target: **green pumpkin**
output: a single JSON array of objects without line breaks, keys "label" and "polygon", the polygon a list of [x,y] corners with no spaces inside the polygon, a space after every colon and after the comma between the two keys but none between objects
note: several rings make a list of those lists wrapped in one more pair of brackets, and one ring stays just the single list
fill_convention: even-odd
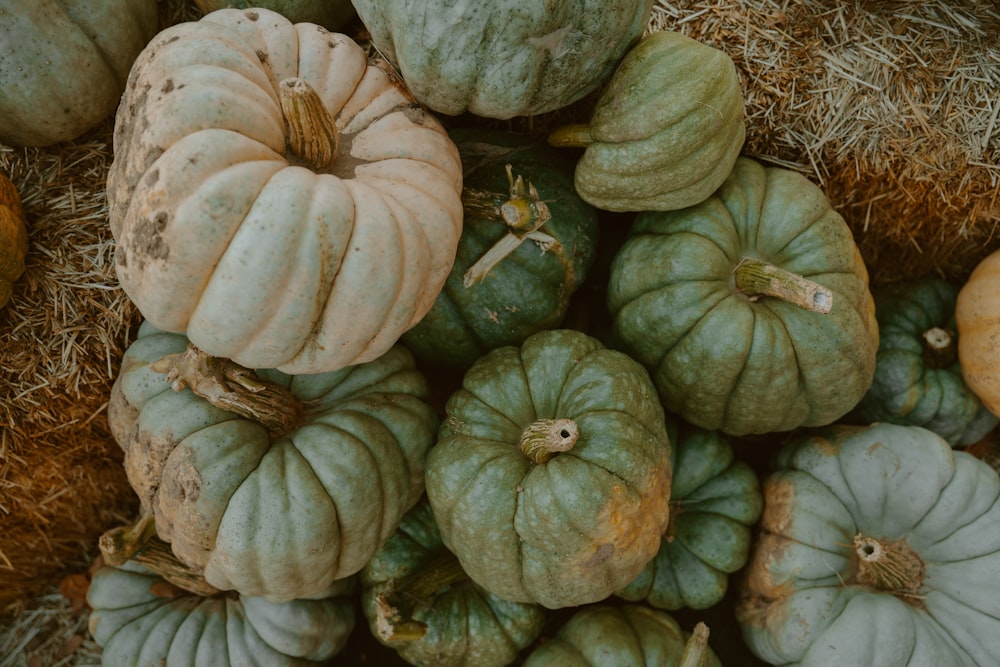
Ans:
[{"label": "green pumpkin", "polygon": [[727,178],[742,148],[746,134],[742,92],[735,64],[726,53],[679,33],[666,31],[647,34],[624,58],[596,103],[588,124],[566,126],[555,131],[548,140],[554,145],[586,147],[575,169],[575,186],[581,197],[599,208],[614,211],[673,210],[691,206],[708,198]]},{"label": "green pumpkin", "polygon": [[946,281],[929,278],[884,286],[874,292],[880,339],[872,385],[851,415],[852,420],[866,423],[882,421],[905,425],[922,426],[939,434],[954,446],[965,446],[976,442],[997,425],[998,420],[964,382],[957,354],[958,340],[954,311],[959,288]]},{"label": "green pumpkin", "polygon": [[819,189],[800,174],[739,157],[731,175],[713,196],[700,204],[677,211],[639,213],[628,238],[612,261],[607,295],[615,340],[648,368],[668,410],[695,425],[733,435],[759,434],[830,424],[851,411],[871,385],[878,345],[878,331],[867,270],[848,226]]},{"label": "green pumpkin", "polygon": [[87,601],[90,606],[89,631],[98,645],[102,647],[102,664],[106,667],[161,665],[168,667],[218,667],[225,665],[272,667],[302,667],[324,664],[343,649],[355,623],[354,605],[345,588],[324,599],[303,599],[277,603],[261,598],[228,593],[204,597],[178,588],[142,565],[130,561],[118,567],[104,566],[95,573],[88,590]]},{"label": "green pumpkin", "polygon": [[759,518],[763,504],[757,475],[747,463],[735,460],[728,439],[718,432],[699,428],[668,418],[668,431],[672,445],[671,459],[673,470],[670,506],[670,522],[658,552],[636,579],[615,594],[629,601],[643,601],[656,608],[674,610],[683,608],[706,609],[722,600],[728,588],[729,576],[744,566],[749,556],[752,542],[751,528]]},{"label": "green pumpkin", "polygon": [[426,490],[445,544],[476,584],[506,599],[557,608],[599,601],[634,579],[655,554],[669,519],[670,447],[662,409],[647,373],[637,362],[578,331],[558,329],[532,334],[520,347],[497,348],[478,360],[463,377],[462,387],[450,396],[438,440],[427,457]]},{"label": "green pumpkin", "polygon": [[308,22],[320,25],[330,30],[340,29],[356,15],[350,0],[194,0],[197,7],[205,14],[219,9],[228,8],[244,9],[263,8],[279,13],[294,23]]},{"label": "green pumpkin", "polygon": [[434,440],[439,418],[426,401],[428,387],[408,351],[398,345],[374,361],[329,373],[291,376],[269,369],[255,373],[212,359],[205,377],[172,376],[185,366],[187,338],[144,325],[126,353],[110,396],[109,417],[112,433],[124,451],[124,467],[144,509],[155,517],[157,531],[184,563],[203,570],[206,580],[217,588],[281,601],[320,594],[327,586],[360,570],[397,526],[403,515],[422,496],[425,455]]},{"label": "green pumpkin", "polygon": [[539,114],[565,107],[599,86],[611,74],[620,59],[645,30],[654,0],[586,0],[579,2],[519,3],[510,2],[458,3],[448,0],[354,0],[355,9],[369,32],[376,49],[396,67],[417,99],[432,110],[453,116],[467,111],[480,116],[503,119]]},{"label": "green pumpkin", "polygon": [[421,362],[463,371],[488,350],[507,345],[518,345],[531,333],[561,325],[571,298],[585,278],[594,256],[598,232],[597,211],[577,196],[573,186],[573,162],[562,153],[521,135],[495,130],[465,129],[449,132],[462,157],[464,221],[454,264],[440,295],[425,317],[401,339]]},{"label": "green pumpkin", "polygon": [[45,146],[77,138],[113,114],[119,102],[131,67],[138,54],[159,30],[156,0],[88,0],[84,2],[66,2],[59,0],[5,0],[0,8],[0,122],[0,143],[33,146]]},{"label": "green pumpkin", "polygon": [[770,664],[806,667],[849,665],[860,667],[984,667],[1000,663],[1000,478],[990,466],[967,453],[953,450],[943,438],[922,427],[882,423],[866,427],[836,426],[797,437],[777,454],[774,471],[763,483],[765,508],[735,614],[751,651]]},{"label": "green pumpkin", "polygon": [[602,605],[588,606],[578,611],[560,628],[555,636],[537,647],[524,663],[524,667],[673,667],[721,667],[718,658],[707,645],[707,634],[698,631],[698,638],[692,641],[692,633],[683,631],[674,618],[665,612],[634,604],[617,607]]},{"label": "green pumpkin", "polygon": [[395,649],[408,663],[423,667],[503,667],[512,663],[520,652],[540,636],[546,620],[545,610],[537,605],[507,601],[483,589],[468,578],[453,555],[444,546],[429,503],[424,499],[407,513],[399,527],[361,572],[362,608],[374,636],[383,644]]}]

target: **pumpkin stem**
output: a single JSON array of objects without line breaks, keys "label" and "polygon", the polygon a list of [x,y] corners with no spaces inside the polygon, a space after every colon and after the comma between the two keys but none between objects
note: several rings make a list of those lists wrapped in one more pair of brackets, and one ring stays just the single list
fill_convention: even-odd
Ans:
[{"label": "pumpkin stem", "polygon": [[547,140],[550,145],[556,147],[580,147],[585,148],[594,142],[589,124],[577,123],[566,125],[558,128],[549,134]]},{"label": "pumpkin stem", "polygon": [[514,177],[511,164],[506,164],[506,170],[509,186],[509,198],[498,205],[496,196],[490,192],[467,188],[463,190],[462,203],[467,212],[487,218],[502,220],[510,230],[463,274],[463,285],[467,288],[482,281],[493,268],[528,239],[535,241],[544,252],[558,245],[558,241],[553,237],[540,231],[541,227],[551,219],[551,213],[535,188],[520,176]]},{"label": "pumpkin stem", "polygon": [[571,419],[538,419],[524,429],[520,437],[519,445],[522,452],[532,463],[541,464],[550,460],[558,453],[568,451],[575,445],[579,436],[579,426]]},{"label": "pumpkin stem", "polygon": [[260,379],[253,371],[230,360],[209,355],[190,343],[184,352],[165,356],[149,366],[151,370],[165,374],[173,390],[179,391],[187,387],[213,405],[261,424],[274,437],[279,437],[292,431],[302,423],[304,404],[289,391],[276,383]]},{"label": "pumpkin stem", "polygon": [[833,294],[828,288],[804,277],[764,261],[751,258],[743,258],[734,268],[736,290],[754,302],[764,296],[777,298],[809,311],[825,314],[831,311],[833,303]]},{"label": "pumpkin stem", "polygon": [[686,642],[683,651],[678,667],[700,667],[704,664],[708,649],[709,627],[703,622],[698,622],[693,629],[692,633]]},{"label": "pumpkin stem", "polygon": [[336,158],[339,144],[339,132],[332,114],[328,111],[318,93],[303,79],[296,77],[289,77],[279,83],[279,99],[286,130],[286,138],[288,150],[310,167],[317,170],[326,167]]},{"label": "pumpkin stem", "polygon": [[903,540],[891,541],[884,541],[858,533],[854,538],[853,542],[858,560],[856,582],[899,596],[907,601],[919,600],[921,596],[919,592],[922,585],[924,573],[924,563],[917,553]]},{"label": "pumpkin stem", "polygon": [[957,359],[957,352],[953,332],[941,327],[931,327],[923,332],[923,357],[926,365],[931,368],[938,369],[947,368],[954,364]]},{"label": "pumpkin stem", "polygon": [[133,526],[123,526],[111,529],[100,536],[98,543],[104,562],[113,566],[120,566],[131,560],[144,566],[171,584],[186,591],[206,597],[219,594],[221,591],[208,583],[200,572],[181,562],[173,553],[169,545],[157,536],[154,519],[148,512],[143,512]]},{"label": "pumpkin stem", "polygon": [[376,629],[380,638],[388,642],[401,642],[418,641],[426,634],[427,628],[425,623],[412,618],[413,610],[420,605],[430,606],[430,598],[439,591],[457,582],[468,580],[468,576],[453,553],[445,550],[426,564],[397,581],[390,581],[386,589],[376,595]]}]

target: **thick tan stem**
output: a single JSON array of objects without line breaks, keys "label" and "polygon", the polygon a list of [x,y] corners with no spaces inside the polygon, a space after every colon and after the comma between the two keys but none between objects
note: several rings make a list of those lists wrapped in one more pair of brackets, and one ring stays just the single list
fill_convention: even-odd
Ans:
[{"label": "thick tan stem", "polygon": [[508,199],[500,201],[491,193],[470,189],[463,191],[463,207],[470,213],[502,221],[507,225],[509,231],[463,274],[463,286],[469,287],[483,280],[492,269],[528,239],[535,241],[544,253],[559,242],[553,237],[540,231],[541,227],[551,219],[551,213],[535,188],[518,175],[515,179],[511,165],[507,163],[506,168],[509,186]]},{"label": "thick tan stem", "polygon": [[857,582],[901,597],[910,601],[919,598],[924,575],[924,563],[917,553],[904,540],[888,541],[866,536],[859,533],[854,537],[854,545],[858,561],[856,578]]},{"label": "thick tan stem", "polygon": [[172,552],[170,546],[156,535],[155,524],[151,515],[144,512],[132,526],[123,526],[109,530],[100,536],[98,544],[105,563],[112,566],[119,566],[131,561],[141,564],[171,584],[188,592],[204,596],[216,595],[221,592],[206,581],[200,572],[181,562]]},{"label": "thick tan stem", "polygon": [[923,360],[928,367],[938,369],[947,368],[954,364],[957,359],[957,349],[953,332],[941,327],[931,327],[923,332]]},{"label": "thick tan stem", "polygon": [[259,423],[274,437],[289,433],[302,424],[304,407],[301,401],[285,388],[275,383],[261,379],[252,371],[230,360],[208,355],[190,343],[185,352],[166,356],[150,365],[151,370],[165,374],[173,389],[178,392],[186,387],[215,406]]},{"label": "thick tan stem", "polygon": [[550,145],[556,147],[586,147],[594,142],[589,125],[580,123],[581,124],[569,124],[558,128],[548,135],[547,141]]},{"label": "thick tan stem", "polygon": [[831,312],[833,302],[833,294],[828,288],[804,277],[759,259],[743,258],[734,268],[736,290],[754,302],[764,296],[779,299],[807,310],[823,314]]},{"label": "thick tan stem", "polygon": [[568,419],[538,419],[523,430],[519,444],[522,453],[531,461],[537,464],[545,463],[551,459],[558,453],[569,451],[577,442],[579,435],[579,428],[575,421]]},{"label": "thick tan stem", "polygon": [[686,642],[678,667],[701,667],[705,664],[708,650],[709,627],[703,622],[698,622],[694,628],[691,635]]},{"label": "thick tan stem", "polygon": [[334,119],[315,90],[303,78],[291,77],[281,81],[279,85],[279,98],[286,129],[286,141],[289,151],[313,169],[322,169],[331,163],[337,156],[339,140],[339,133]]}]

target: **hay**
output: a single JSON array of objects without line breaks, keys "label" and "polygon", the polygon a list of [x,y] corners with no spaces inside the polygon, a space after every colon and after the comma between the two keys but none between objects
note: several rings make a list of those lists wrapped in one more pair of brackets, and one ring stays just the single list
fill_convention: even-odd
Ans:
[{"label": "hay", "polygon": [[741,73],[747,112],[748,135],[744,153],[804,173],[821,186],[853,229],[875,282],[932,275],[963,281],[976,262],[1000,243],[995,236],[1000,214],[1000,16],[991,2],[926,0],[874,2],[827,0],[656,0],[650,30],[673,29],[727,52]]}]

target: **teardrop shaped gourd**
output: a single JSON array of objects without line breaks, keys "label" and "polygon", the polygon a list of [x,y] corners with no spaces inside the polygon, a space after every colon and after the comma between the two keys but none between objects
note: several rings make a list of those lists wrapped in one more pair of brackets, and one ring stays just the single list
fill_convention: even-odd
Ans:
[{"label": "teardrop shaped gourd", "polygon": [[115,157],[108,176],[109,219],[116,245],[116,270],[122,287],[146,319],[162,330],[183,333],[204,352],[253,368],[275,368],[293,374],[327,372],[375,359],[389,349],[433,304],[453,263],[462,222],[461,167],[457,150],[438,121],[415,101],[400,80],[383,62],[370,59],[351,38],[308,23],[295,24],[266,9],[221,9],[196,21],[177,24],[158,34],[137,58],[115,122]]}]

